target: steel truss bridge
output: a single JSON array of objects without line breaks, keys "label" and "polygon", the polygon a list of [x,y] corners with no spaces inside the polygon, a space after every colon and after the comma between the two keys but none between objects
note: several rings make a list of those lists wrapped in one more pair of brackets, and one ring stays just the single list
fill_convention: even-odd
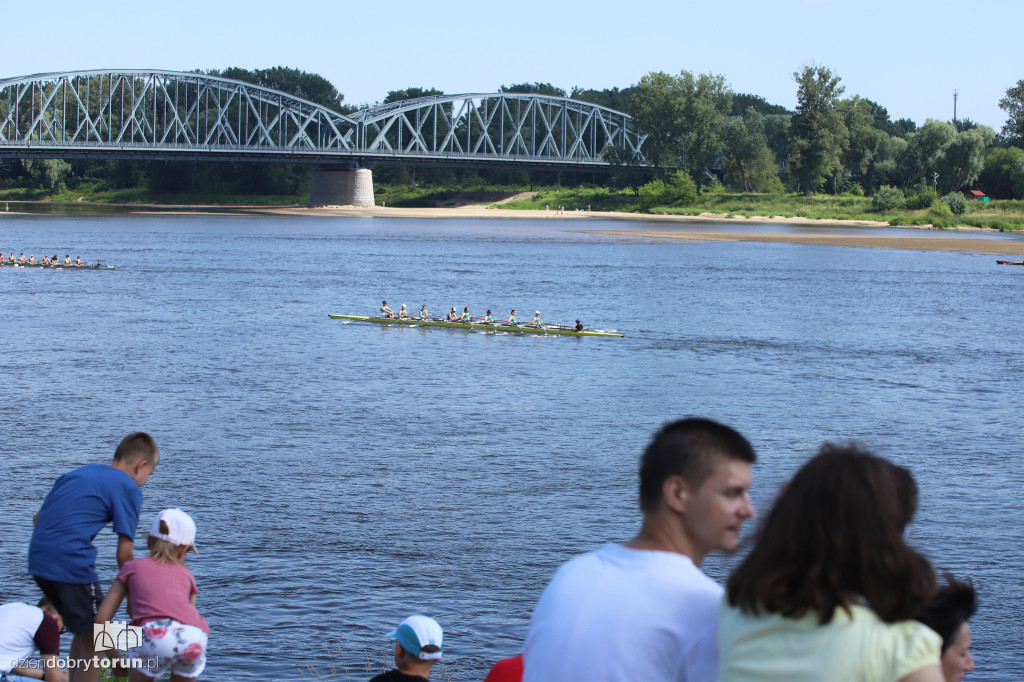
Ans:
[{"label": "steel truss bridge", "polygon": [[628,115],[589,103],[558,97],[512,93],[447,95],[426,97],[370,107],[345,115],[294,96],[247,83],[200,74],[165,71],[124,70],[52,73],[0,80],[0,158],[47,158],[84,159],[283,161],[355,166],[369,164],[449,164],[467,166],[527,166],[556,169],[600,169],[609,165],[604,152],[613,148],[633,166],[649,165],[642,148],[644,140]]}]

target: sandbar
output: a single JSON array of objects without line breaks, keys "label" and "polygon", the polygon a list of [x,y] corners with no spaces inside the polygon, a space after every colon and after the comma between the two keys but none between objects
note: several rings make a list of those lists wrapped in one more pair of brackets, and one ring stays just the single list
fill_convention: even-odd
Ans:
[{"label": "sandbar", "polygon": [[[632,223],[634,227],[618,230],[580,230],[589,233],[619,236],[623,238],[775,243],[939,251],[1024,256],[1024,239],[989,239],[981,234],[999,234],[995,230],[967,227],[947,231],[966,231],[979,233],[978,237],[944,238],[935,236],[935,230],[919,226],[904,229],[905,234],[872,234],[872,228],[892,228],[885,222],[853,220],[826,220],[777,216],[734,217],[708,213],[697,215],[655,215],[613,212],[585,211],[567,211],[561,214],[556,211],[501,209],[477,204],[449,208],[329,207],[317,208],[299,207],[251,208],[245,212],[285,215],[330,216],[362,216],[406,218],[541,219],[582,221],[591,220],[620,220]],[[715,232],[680,229],[665,229],[667,225],[694,222],[762,225],[775,224],[863,229],[863,234],[837,233],[790,234],[749,232]],[[658,223],[658,230],[644,229],[643,223]]]}]

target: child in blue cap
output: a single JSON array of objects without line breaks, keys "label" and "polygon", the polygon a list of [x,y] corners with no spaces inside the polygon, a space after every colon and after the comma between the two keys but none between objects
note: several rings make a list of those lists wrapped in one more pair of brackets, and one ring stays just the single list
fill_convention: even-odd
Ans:
[{"label": "child in blue cap", "polygon": [[434,619],[420,615],[413,615],[404,620],[388,637],[396,639],[394,660],[397,668],[373,677],[370,682],[427,682],[432,668],[442,657],[443,632],[441,627]]}]

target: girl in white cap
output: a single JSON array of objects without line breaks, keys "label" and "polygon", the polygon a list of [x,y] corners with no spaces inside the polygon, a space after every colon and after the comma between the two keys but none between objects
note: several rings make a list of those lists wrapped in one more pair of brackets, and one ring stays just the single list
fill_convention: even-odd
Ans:
[{"label": "girl in white cap", "polygon": [[194,680],[203,672],[206,662],[207,637],[210,631],[208,624],[195,607],[197,589],[193,574],[184,566],[187,551],[195,551],[196,526],[190,516],[179,509],[166,509],[158,514],[152,525],[147,541],[151,556],[128,561],[122,567],[99,609],[95,623],[108,623],[113,620],[124,598],[128,596],[131,625],[141,627],[141,642],[132,642],[132,632],[128,631],[131,682],[147,682],[171,670],[171,680]]}]

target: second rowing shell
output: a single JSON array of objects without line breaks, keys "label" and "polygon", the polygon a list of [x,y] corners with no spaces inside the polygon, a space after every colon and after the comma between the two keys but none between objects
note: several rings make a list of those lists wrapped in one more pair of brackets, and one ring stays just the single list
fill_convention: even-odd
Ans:
[{"label": "second rowing shell", "polygon": [[598,330],[591,330],[575,331],[572,327],[555,326],[511,325],[502,323],[490,324],[479,322],[451,322],[436,320],[424,320],[413,318],[389,318],[353,315],[329,314],[330,319],[340,319],[387,324],[414,325],[478,330],[483,331],[499,331],[516,333],[547,334],[577,336],[623,337],[623,334],[614,331]]}]

